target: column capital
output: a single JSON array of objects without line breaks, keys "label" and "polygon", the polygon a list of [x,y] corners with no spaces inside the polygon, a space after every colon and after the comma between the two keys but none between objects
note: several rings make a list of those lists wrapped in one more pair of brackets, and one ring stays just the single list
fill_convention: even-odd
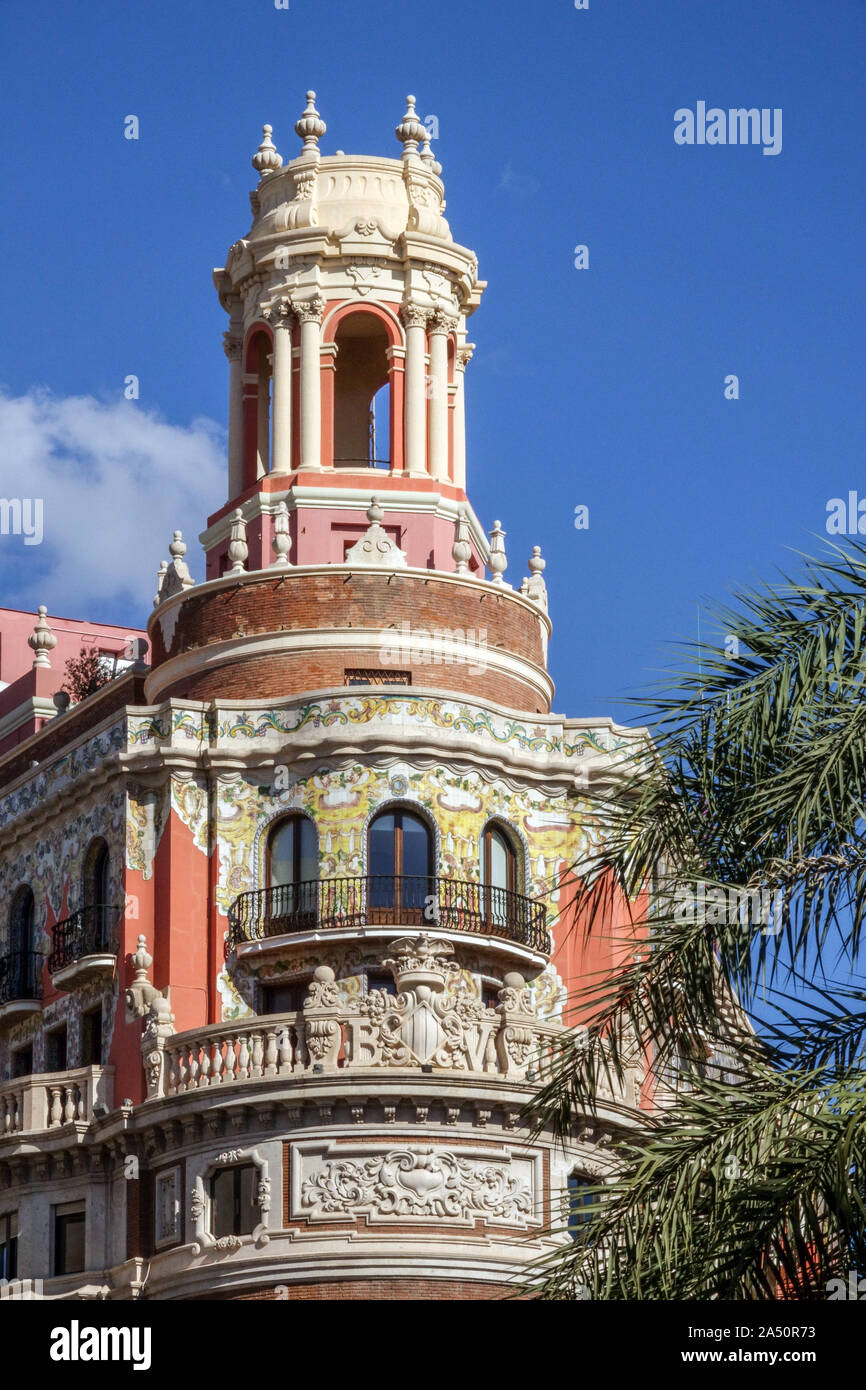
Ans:
[{"label": "column capital", "polygon": [[455,366],[458,371],[465,371],[474,354],[474,344],[465,344],[457,347],[455,354]]},{"label": "column capital", "polygon": [[243,342],[242,336],[229,331],[225,331],[222,336],[223,340],[223,348],[226,356],[230,362],[241,361]]},{"label": "column capital", "polygon": [[274,330],[281,328],[291,329],[296,319],[296,311],[290,299],[281,299],[274,302],[264,313],[265,318]]},{"label": "column capital", "polygon": [[457,331],[459,324],[459,318],[443,310],[437,310],[430,318],[429,330],[431,334],[448,335]]},{"label": "column capital", "polygon": [[428,308],[413,301],[405,301],[400,308],[400,314],[405,327],[409,328],[420,327],[426,329],[428,321],[431,315]]},{"label": "column capital", "polygon": [[326,302],[323,297],[316,295],[310,299],[301,301],[291,300],[291,308],[301,324],[312,322],[321,324]]}]

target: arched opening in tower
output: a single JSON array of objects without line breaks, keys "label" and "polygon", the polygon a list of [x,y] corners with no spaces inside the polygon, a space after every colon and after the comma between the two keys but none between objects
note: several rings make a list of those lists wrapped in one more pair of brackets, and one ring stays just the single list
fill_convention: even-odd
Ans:
[{"label": "arched opening in tower", "polygon": [[249,486],[269,471],[270,461],[272,343],[269,333],[263,329],[251,334],[246,346],[244,384],[244,484]]},{"label": "arched opening in tower", "polygon": [[335,339],[337,348],[334,401],[334,467],[391,467],[389,341],[385,327],[375,315],[361,311],[347,316],[339,325]]}]

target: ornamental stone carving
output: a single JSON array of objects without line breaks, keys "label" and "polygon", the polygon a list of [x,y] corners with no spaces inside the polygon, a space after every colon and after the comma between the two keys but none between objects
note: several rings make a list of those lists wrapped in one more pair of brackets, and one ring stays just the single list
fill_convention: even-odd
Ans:
[{"label": "ornamental stone carving", "polygon": [[401,305],[400,312],[405,328],[421,327],[426,330],[427,323],[431,313],[430,309],[412,301],[406,301]]},{"label": "ornamental stone carving", "polygon": [[316,296],[307,300],[292,301],[292,307],[298,319],[301,324],[311,322],[321,324],[325,306],[325,300],[320,296]]},{"label": "ornamental stone carving", "polygon": [[374,495],[366,514],[370,524],[366,533],[346,552],[345,563],[349,565],[386,568],[406,567],[406,553],[399,549],[380,523],[385,513],[379,502],[378,498]]},{"label": "ornamental stone carving", "polygon": [[376,1218],[445,1219],[468,1221],[479,1218],[523,1226],[533,1210],[533,1199],[528,1172],[514,1172],[508,1161],[487,1162],[465,1157],[448,1149],[428,1147],[419,1150],[397,1149],[360,1159],[340,1159],[324,1162],[302,1180],[300,1192],[300,1210],[312,1218],[365,1215]]},{"label": "ornamental stone carving", "polygon": [[454,968],[453,947],[449,941],[433,939],[424,934],[416,938],[404,938],[393,943],[394,957],[383,962],[393,972],[398,991],[397,997],[376,989],[356,1004],[357,1013],[347,1016],[347,1044],[351,1066],[417,1067],[431,1064],[443,1069],[480,1072],[496,1069],[496,1050],[493,1036],[500,1023],[494,1010],[485,1007],[462,980],[452,992],[445,993],[447,976]]}]

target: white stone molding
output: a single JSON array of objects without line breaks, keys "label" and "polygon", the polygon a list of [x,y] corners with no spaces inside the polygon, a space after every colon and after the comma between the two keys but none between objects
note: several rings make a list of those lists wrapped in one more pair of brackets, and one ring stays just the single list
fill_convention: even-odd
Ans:
[{"label": "white stone molding", "polygon": [[[217,1155],[196,1178],[190,1199],[190,1215],[194,1225],[193,1256],[208,1250],[232,1249],[247,1245],[259,1247],[266,1245],[269,1239],[268,1222],[271,1192],[268,1163],[256,1149],[238,1149],[224,1151]],[[250,1234],[242,1236],[232,1235],[216,1239],[212,1231],[212,1202],[209,1191],[210,1181],[217,1170],[225,1166],[253,1164],[258,1170],[256,1201],[261,1213],[261,1220]]]}]

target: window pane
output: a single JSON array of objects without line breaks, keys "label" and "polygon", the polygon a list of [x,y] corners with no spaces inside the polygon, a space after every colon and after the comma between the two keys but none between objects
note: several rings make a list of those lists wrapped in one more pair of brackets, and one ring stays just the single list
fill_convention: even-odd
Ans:
[{"label": "window pane", "polygon": [[214,1175],[212,1181],[212,1216],[213,1234],[217,1239],[234,1233],[234,1187],[235,1169],[223,1168]]},{"label": "window pane", "polygon": [[281,824],[272,835],[270,842],[270,880],[271,886],[290,884],[296,881],[295,872],[295,847],[296,821],[290,820]]},{"label": "window pane", "polygon": [[82,1272],[85,1268],[85,1217],[83,1212],[56,1216],[55,1235],[55,1274],[60,1275]]},{"label": "window pane", "polygon": [[371,875],[392,875],[396,872],[395,857],[395,815],[388,813],[377,818],[370,827],[369,838],[369,871]]},{"label": "window pane", "polygon": [[300,881],[305,882],[318,880],[318,848],[316,827],[310,820],[303,818],[298,823],[300,834]]},{"label": "window pane", "polygon": [[414,816],[404,813],[402,817],[402,862],[401,871],[404,876],[413,875],[427,876],[429,872],[429,833],[425,824]]},{"label": "window pane", "polygon": [[255,1203],[255,1198],[258,1179],[258,1169],[254,1166],[249,1166],[241,1169],[239,1173],[240,1184],[240,1227],[236,1234],[243,1235],[250,1234],[259,1222],[259,1210]]},{"label": "window pane", "polygon": [[510,885],[509,868],[509,850],[500,832],[493,830],[488,833],[489,859],[489,872],[490,886],[507,889]]}]

